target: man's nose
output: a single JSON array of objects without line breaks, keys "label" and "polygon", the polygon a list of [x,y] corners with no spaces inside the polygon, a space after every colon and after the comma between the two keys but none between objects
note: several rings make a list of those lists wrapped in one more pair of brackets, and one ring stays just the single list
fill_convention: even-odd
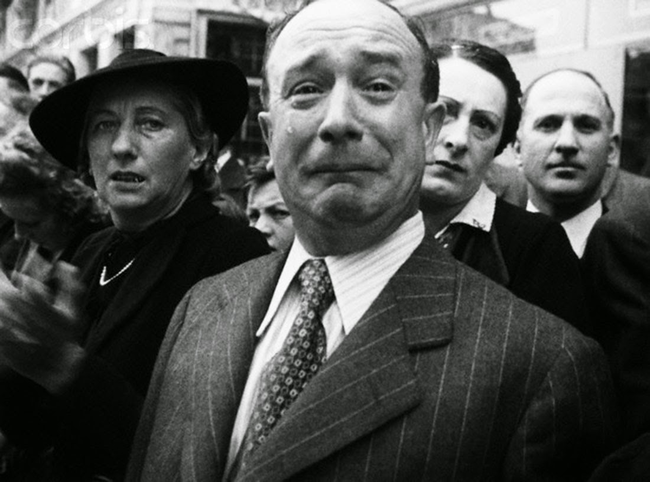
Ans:
[{"label": "man's nose", "polygon": [[326,103],[324,117],[319,128],[318,135],[323,142],[335,143],[352,140],[358,141],[362,139],[363,133],[359,120],[355,96],[352,87],[343,82],[337,82],[332,89],[328,96]]},{"label": "man's nose", "polygon": [[48,95],[57,90],[57,87],[53,84],[49,83],[45,83],[43,89],[44,94],[47,95]]},{"label": "man's nose", "polygon": [[264,234],[268,236],[272,233],[271,223],[268,215],[261,214],[255,223],[254,227]]},{"label": "man's nose", "polygon": [[565,154],[575,154],[578,150],[578,145],[576,135],[575,128],[570,121],[565,121],[562,125],[559,131],[555,146],[556,151]]}]

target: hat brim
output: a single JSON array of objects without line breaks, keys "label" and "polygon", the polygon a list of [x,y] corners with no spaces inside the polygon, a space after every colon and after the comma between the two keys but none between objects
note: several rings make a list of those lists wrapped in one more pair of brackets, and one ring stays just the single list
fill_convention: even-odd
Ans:
[{"label": "hat brim", "polygon": [[132,65],[101,69],[54,92],[40,102],[30,116],[29,123],[35,136],[47,151],[62,164],[75,169],[80,158],[79,152],[87,108],[97,85],[143,75],[152,79],[167,79],[178,85],[184,85],[197,95],[209,124],[218,137],[220,149],[226,144],[240,127],[248,111],[249,93],[245,75],[231,62],[217,60],[179,57],[159,57],[151,59],[144,59],[136,65]]}]

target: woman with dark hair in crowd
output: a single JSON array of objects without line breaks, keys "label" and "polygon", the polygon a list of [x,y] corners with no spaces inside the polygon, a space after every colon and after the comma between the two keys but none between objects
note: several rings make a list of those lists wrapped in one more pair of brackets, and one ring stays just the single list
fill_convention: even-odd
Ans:
[{"label": "woman with dark hair in crowd", "polygon": [[421,205],[426,227],[436,233],[441,244],[460,260],[508,288],[517,295],[581,328],[587,321],[587,310],[578,261],[561,226],[544,215],[529,213],[498,198],[485,184],[485,176],[492,162],[515,138],[521,116],[519,100],[521,93],[520,84],[507,59],[496,50],[475,42],[460,40],[450,40],[433,46],[432,51],[440,65],[440,99],[446,106],[446,118],[435,146],[427,146],[427,162],[421,190]]},{"label": "woman with dark hair in crowd", "polygon": [[[0,385],[0,429],[9,442],[48,464],[51,453],[51,469],[37,480],[121,480],[156,356],[174,309],[187,290],[198,281],[269,251],[259,232],[231,221],[214,206],[216,154],[240,127],[248,108],[248,87],[244,75],[231,63],[214,60],[171,57],[149,50],[134,50],[121,53],[110,65],[50,94],[35,109],[29,121],[38,140],[58,160],[88,175],[107,206],[114,226],[87,238],[71,261],[81,268],[79,276],[65,263],[57,263],[50,269],[52,280],[19,279],[18,290],[5,283],[0,286],[0,359],[20,375]],[[88,288],[83,295],[81,283]]]}]

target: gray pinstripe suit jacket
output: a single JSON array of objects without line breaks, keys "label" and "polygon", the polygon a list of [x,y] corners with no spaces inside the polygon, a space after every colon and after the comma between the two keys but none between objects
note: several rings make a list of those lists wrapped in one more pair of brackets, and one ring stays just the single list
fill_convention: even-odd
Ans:
[{"label": "gray pinstripe suit jacket", "polygon": [[[508,291],[452,259],[427,237],[397,273],[364,316],[278,424],[264,445],[258,448],[246,470],[237,474],[237,481],[432,480],[553,480],[582,480],[611,447],[615,419],[610,378],[601,350],[595,343],[558,319],[512,296]],[[128,480],[163,481],[221,481],[233,425],[255,347],[255,332],[265,313],[285,258],[274,254],[253,261],[196,285],[179,305],[161,350],[132,454]]]}]

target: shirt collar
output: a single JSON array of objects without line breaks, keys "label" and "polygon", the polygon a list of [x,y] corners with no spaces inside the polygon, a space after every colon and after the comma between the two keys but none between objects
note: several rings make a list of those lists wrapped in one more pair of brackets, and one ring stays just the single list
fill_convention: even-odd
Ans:
[{"label": "shirt collar", "polygon": [[566,232],[572,247],[577,256],[581,258],[585,250],[587,239],[591,230],[598,219],[602,216],[603,212],[602,202],[598,201],[577,215],[561,223]]},{"label": "shirt collar", "polygon": [[[448,225],[456,223],[462,223],[484,231],[489,232],[492,226],[497,198],[496,194],[489,189],[484,183],[481,183],[479,189],[461,211],[450,221]],[[439,234],[447,228],[446,226]]]},{"label": "shirt collar", "polygon": [[[336,301],[342,317],[344,331],[346,335],[370,306],[358,301],[359,279],[365,278],[373,281],[368,299],[374,300],[388,281],[422,241],[425,232],[422,213],[418,211],[415,215],[408,219],[395,231],[378,243],[362,251],[344,256],[328,256],[324,258],[331,278]],[[312,258],[300,241],[298,233],[291,247],[265,316],[257,332],[258,337],[264,333],[277,311],[291,284],[304,262]]]}]

